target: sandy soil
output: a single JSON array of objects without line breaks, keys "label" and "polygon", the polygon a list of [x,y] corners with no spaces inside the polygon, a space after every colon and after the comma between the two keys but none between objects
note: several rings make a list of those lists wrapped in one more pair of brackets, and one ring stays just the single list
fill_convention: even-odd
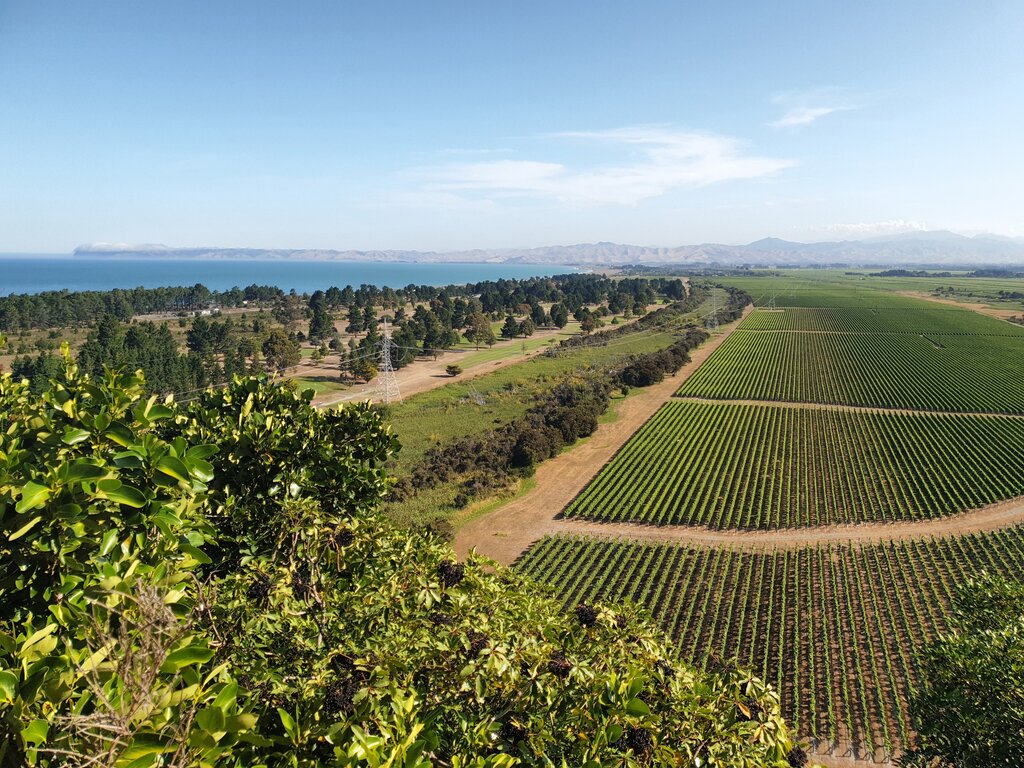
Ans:
[{"label": "sandy soil", "polygon": [[1006,527],[1024,521],[1024,495],[969,511],[932,520],[792,528],[761,531],[721,530],[695,526],[659,526],[630,523],[604,523],[567,519],[550,519],[542,533],[568,533],[651,542],[676,542],[709,547],[724,547],[743,550],[794,549],[822,543],[868,543],[990,531]]},{"label": "sandy soil", "polygon": [[[531,544],[547,532],[556,522],[554,518],[622,446],[672,395],[676,390],[724,341],[740,321],[722,327],[721,332],[691,353],[691,361],[678,372],[657,385],[638,390],[620,404],[616,421],[600,425],[593,435],[576,446],[539,466],[536,472],[536,488],[487,514],[468,523],[459,530],[454,546],[461,557],[472,548],[500,562],[510,563]],[[744,318],[753,308],[749,305],[744,312]]]}]

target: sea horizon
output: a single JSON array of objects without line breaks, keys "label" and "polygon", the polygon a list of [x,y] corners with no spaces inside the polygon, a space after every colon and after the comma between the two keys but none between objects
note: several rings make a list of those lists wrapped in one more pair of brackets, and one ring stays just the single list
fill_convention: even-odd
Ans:
[{"label": "sea horizon", "polygon": [[581,271],[580,266],[483,262],[447,262],[443,263],[351,261],[324,259],[195,258],[86,257],[69,254],[25,253],[0,253],[0,296],[67,290],[74,291],[149,288],[201,284],[212,290],[222,291],[254,284],[275,286],[301,293],[348,285],[355,287],[363,284],[395,288],[411,284],[436,286],[453,285],[501,279],[521,279]]}]

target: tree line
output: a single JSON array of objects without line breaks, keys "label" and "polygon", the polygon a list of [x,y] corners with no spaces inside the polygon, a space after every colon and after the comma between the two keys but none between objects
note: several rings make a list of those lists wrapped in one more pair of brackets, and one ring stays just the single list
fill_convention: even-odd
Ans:
[{"label": "tree line", "polygon": [[[142,369],[153,392],[189,392],[229,381],[233,375],[285,370],[301,362],[300,343],[312,342],[314,361],[333,351],[340,355],[341,375],[369,381],[376,375],[384,314],[390,314],[393,363],[397,369],[466,340],[479,346],[493,344],[498,337],[530,336],[539,327],[564,327],[573,316],[587,332],[599,326],[601,315],[621,311],[642,313],[658,297],[686,296],[682,281],[668,278],[613,280],[598,275],[576,274],[553,277],[490,281],[440,288],[410,285],[400,290],[367,285],[314,291],[308,296],[261,285],[215,293],[200,285],[190,287],[78,292],[62,291],[0,298],[0,331],[5,322],[22,329],[35,311],[34,329],[62,321],[69,327],[91,325],[88,335],[77,354],[78,365],[97,376],[107,367]],[[210,307],[248,307],[250,302],[270,311],[250,317],[195,315],[190,322],[183,351],[166,323],[131,321],[137,314],[174,310],[195,312]],[[16,377],[29,379],[34,392],[41,392],[62,364],[51,348],[56,344],[43,339],[35,356],[23,344],[11,367]],[[345,344],[335,322],[344,318],[348,340]],[[491,325],[504,316],[504,324],[496,335]],[[89,311],[98,313],[91,322],[85,320]]]}]

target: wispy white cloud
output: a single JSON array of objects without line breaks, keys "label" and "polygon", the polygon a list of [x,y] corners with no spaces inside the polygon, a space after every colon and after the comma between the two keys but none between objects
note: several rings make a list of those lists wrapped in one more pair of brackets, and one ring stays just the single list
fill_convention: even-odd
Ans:
[{"label": "wispy white cloud", "polygon": [[827,115],[840,111],[847,111],[855,108],[847,106],[834,106],[830,107],[798,107],[790,109],[779,119],[770,123],[771,127],[779,128],[798,127],[807,125]]},{"label": "wispy white cloud", "polygon": [[778,128],[799,128],[810,124],[826,116],[838,112],[861,109],[846,89],[835,87],[824,87],[800,91],[789,91],[777,94],[772,98],[772,102],[786,109],[783,116],[767,124],[771,127]]},{"label": "wispy white cloud", "polygon": [[820,231],[829,235],[848,238],[858,238],[889,235],[921,231],[927,231],[933,228],[926,223],[917,221],[902,219],[891,219],[883,221],[836,224],[825,227]]},{"label": "wispy white cloud", "polygon": [[454,147],[441,150],[441,154],[448,155],[483,155],[506,154],[514,153],[515,150],[508,148],[472,148]]},{"label": "wispy white cloud", "polygon": [[743,142],[735,138],[677,130],[665,127],[638,126],[601,131],[581,131],[555,134],[548,138],[606,145],[611,152],[633,151],[635,158],[623,163],[599,162],[590,167],[540,160],[502,160],[448,164],[417,171],[427,189],[509,196],[551,198],[567,203],[587,205],[633,205],[680,188],[697,187],[728,181],[764,178],[795,165],[795,160],[746,154]]}]

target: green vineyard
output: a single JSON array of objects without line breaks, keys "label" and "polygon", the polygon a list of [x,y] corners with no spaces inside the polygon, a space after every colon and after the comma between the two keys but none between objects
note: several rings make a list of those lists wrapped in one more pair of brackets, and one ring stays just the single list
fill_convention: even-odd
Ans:
[{"label": "green vineyard", "polygon": [[709,398],[804,402],[961,412],[1024,413],[1024,336],[910,334],[864,334],[743,331],[737,329],[679,389],[677,395]]},{"label": "green vineyard", "polygon": [[777,309],[759,309],[751,313],[739,326],[739,330],[746,331],[921,334],[928,335],[991,335],[1024,338],[1024,326],[953,308],[926,309],[894,308],[873,310],[850,308],[781,307]]},{"label": "green vineyard", "polygon": [[554,586],[568,606],[598,600],[629,600],[646,607],[695,663],[709,665],[717,658],[734,659],[772,683],[780,693],[785,713],[820,750],[834,744],[839,752],[878,759],[899,750],[912,737],[913,726],[908,707],[909,693],[920,677],[919,654],[924,644],[945,628],[954,591],[969,575],[985,570],[1017,578],[1024,567],[1024,529],[1019,527],[986,534],[862,546],[826,545],[803,549],[756,552],[641,544],[563,536],[545,537],[523,555],[518,568]]},{"label": "green vineyard", "polygon": [[1024,493],[1024,418],[1005,416],[975,416],[893,412],[865,412],[799,407],[748,405],[677,399],[664,405],[564,511],[567,516],[607,521],[700,525],[716,528],[760,529],[928,519],[977,507]]}]

